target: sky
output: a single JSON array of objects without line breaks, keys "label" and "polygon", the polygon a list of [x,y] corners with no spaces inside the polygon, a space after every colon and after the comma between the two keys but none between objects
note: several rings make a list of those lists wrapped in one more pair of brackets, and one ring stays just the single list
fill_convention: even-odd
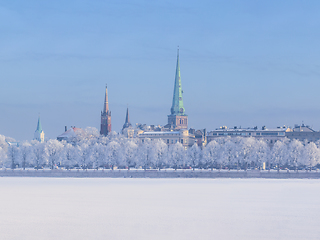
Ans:
[{"label": "sky", "polygon": [[264,1],[247,0],[151,1],[142,0],[130,1],[99,0],[13,1],[5,0],[0,2],[0,134],[14,138],[19,141],[31,140],[36,129],[39,113],[46,139],[55,138],[64,131],[64,126],[93,127],[100,128],[100,113],[103,107],[105,85],[108,84],[109,106],[112,113],[112,130],[119,132],[124,124],[126,109],[128,105],[132,124],[138,123],[165,125],[171,108],[178,46],[180,50],[180,64],[184,103],[189,122],[189,128],[213,130],[221,126],[262,127],[292,126],[303,123],[312,126],[316,131],[320,130],[320,47],[320,28],[319,1],[276,0]]}]

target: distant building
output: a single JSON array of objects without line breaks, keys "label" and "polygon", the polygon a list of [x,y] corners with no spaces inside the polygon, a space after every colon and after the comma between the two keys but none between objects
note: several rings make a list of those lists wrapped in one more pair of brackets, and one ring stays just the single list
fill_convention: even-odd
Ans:
[{"label": "distant building", "polygon": [[302,124],[301,126],[299,125],[295,125],[291,132],[286,132],[286,137],[290,139],[296,139],[302,141],[315,142],[319,140],[320,140],[320,132],[318,131],[313,130],[312,128],[306,125]]},{"label": "distant building", "polygon": [[239,128],[235,127],[230,129],[225,126],[218,129],[214,130],[207,133],[207,139],[208,143],[211,141],[216,139],[216,138],[229,136],[232,137],[247,137],[262,138],[269,141],[270,144],[272,144],[276,141],[280,139],[284,139],[285,138],[287,133],[292,131],[291,129],[287,127],[283,127],[274,129],[267,129],[264,125],[260,131],[257,127],[251,128]]},{"label": "distant building", "polygon": [[78,135],[83,131],[81,128],[72,127],[69,129],[68,130],[66,125],[65,128],[65,132],[61,134],[57,137],[57,140],[62,141],[63,141],[63,140],[68,142],[70,141]]},{"label": "distant building", "polygon": [[134,129],[131,124],[130,122],[129,113],[128,106],[127,109],[125,122],[123,126],[122,131],[121,131],[124,136],[128,138],[133,138],[134,136]]},{"label": "distant building", "polygon": [[179,142],[180,143],[186,148],[191,146],[195,143],[194,136],[189,134],[188,130],[186,129],[179,129],[181,130],[171,131],[147,131],[142,133],[138,135],[138,137],[142,143],[147,139],[150,139],[151,141],[156,140],[160,140],[164,141],[167,145],[170,145],[175,144]]},{"label": "distant building", "polygon": [[40,142],[44,142],[44,131],[42,129],[40,118],[40,116],[39,116],[36,130],[34,134],[34,140],[36,140]]},{"label": "distant building", "polygon": [[105,98],[103,111],[101,111],[101,119],[100,134],[106,136],[111,132],[111,111],[109,111],[108,98],[107,85],[106,87],[105,94]]}]

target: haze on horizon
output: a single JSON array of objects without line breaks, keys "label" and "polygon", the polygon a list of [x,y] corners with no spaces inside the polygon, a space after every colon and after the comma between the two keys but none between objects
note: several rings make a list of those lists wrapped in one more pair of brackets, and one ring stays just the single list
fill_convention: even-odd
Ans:
[{"label": "haze on horizon", "polygon": [[320,2],[291,0],[259,2],[251,0],[237,1],[160,1],[152,2],[140,0],[134,1],[60,1],[7,1],[0,2],[0,134],[20,140],[29,140],[33,138],[39,113],[46,138],[55,138],[64,131],[64,126],[91,127],[99,128],[105,84],[108,84],[109,106],[112,113],[112,130],[119,132],[124,122],[127,103],[129,107],[131,124],[140,123],[165,125],[171,108],[178,44],[180,49],[180,62],[182,86],[184,91],[184,106],[189,117],[189,127],[198,129],[205,128],[209,131],[224,125],[231,127],[236,126],[249,127],[266,125],[271,128],[284,125],[292,126],[303,122],[320,131],[320,97],[319,93],[320,81],[320,47],[320,18],[318,12]]}]

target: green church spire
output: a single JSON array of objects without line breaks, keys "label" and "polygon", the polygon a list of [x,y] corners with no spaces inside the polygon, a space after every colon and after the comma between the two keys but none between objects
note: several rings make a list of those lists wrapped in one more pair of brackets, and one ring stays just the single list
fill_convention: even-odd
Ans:
[{"label": "green church spire", "polygon": [[178,48],[177,56],[177,60],[176,71],[174,88],[173,99],[171,110],[171,115],[179,115],[181,116],[185,115],[185,110],[183,104],[183,98],[182,94],[183,94],[181,83],[180,72],[179,53],[179,49]]}]

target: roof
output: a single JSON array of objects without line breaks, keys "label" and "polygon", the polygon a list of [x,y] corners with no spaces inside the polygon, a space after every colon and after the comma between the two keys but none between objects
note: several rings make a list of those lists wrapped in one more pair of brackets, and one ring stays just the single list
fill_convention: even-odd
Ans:
[{"label": "roof", "polygon": [[180,134],[180,132],[178,131],[171,131],[165,132],[156,131],[152,132],[144,132],[141,134],[139,135],[169,135]]},{"label": "roof", "polygon": [[61,139],[68,139],[74,137],[78,136],[77,135],[77,131],[78,132],[83,130],[80,128],[71,127],[71,128],[66,131],[57,137],[58,140],[58,138]]}]

